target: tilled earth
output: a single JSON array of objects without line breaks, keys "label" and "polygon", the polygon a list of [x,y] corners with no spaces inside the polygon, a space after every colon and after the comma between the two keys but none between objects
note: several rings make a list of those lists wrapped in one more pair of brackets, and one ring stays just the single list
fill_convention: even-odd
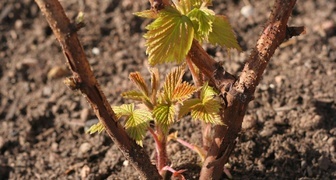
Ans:
[{"label": "tilled earth", "polygon": [[[63,83],[63,79],[70,75],[59,45],[35,3],[31,0],[5,0],[0,5],[0,179],[139,179],[138,175],[105,133],[91,135],[85,134],[86,128],[97,121],[85,99],[78,93],[70,91]],[[251,103],[244,122],[241,137],[230,159],[231,171],[235,179],[336,179],[336,21],[336,1],[321,0],[317,1],[312,0],[302,1],[298,0],[289,24],[295,26],[305,26],[307,33],[286,42],[276,51],[255,94],[255,99]],[[130,72],[139,71],[147,77],[145,48],[142,36],[149,21],[136,17],[131,13],[147,9],[149,5],[147,1],[115,0],[94,1],[76,0],[61,1],[70,19],[74,19],[79,11],[84,11],[86,26],[78,32],[93,70],[111,105],[119,105],[125,102],[119,94],[133,87],[127,77]],[[256,42],[269,14],[272,3],[266,0],[249,2],[255,7],[252,17],[246,18],[239,11],[245,5],[243,1],[222,1],[214,0],[213,7],[217,13],[227,15],[238,36],[239,42],[244,49],[242,53],[232,52],[229,59],[224,48],[210,46],[203,46],[217,61],[222,61],[227,70],[238,75],[245,61]],[[188,169],[184,174],[187,179],[198,179],[200,157],[179,144],[172,142],[168,144],[172,165],[177,169]],[[179,131],[180,137],[193,143],[200,143],[200,125],[186,118],[173,127]],[[153,148],[152,141],[149,136],[144,144],[150,155]]]}]

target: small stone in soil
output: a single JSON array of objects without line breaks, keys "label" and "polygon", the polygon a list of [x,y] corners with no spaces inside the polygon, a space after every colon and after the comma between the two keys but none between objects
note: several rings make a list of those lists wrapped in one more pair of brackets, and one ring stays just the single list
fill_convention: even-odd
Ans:
[{"label": "small stone in soil", "polygon": [[59,146],[58,144],[59,143],[53,142],[51,146],[51,150],[55,152],[57,151]]},{"label": "small stone in soil", "polygon": [[330,164],[330,162],[329,158],[325,157],[326,156],[321,156],[318,160],[319,167],[324,170],[327,170]]},{"label": "small stone in soil", "polygon": [[242,6],[241,13],[242,15],[247,18],[251,17],[254,13],[254,9],[251,5],[247,5],[243,7]]},{"label": "small stone in soil", "polygon": [[90,143],[84,142],[86,143],[81,144],[79,150],[79,155],[82,155],[88,152],[92,149],[92,145]]},{"label": "small stone in soil", "polygon": [[127,160],[126,160],[123,162],[123,166],[127,167],[129,165],[129,161]]},{"label": "small stone in soil", "polygon": [[246,129],[245,130],[253,128],[257,123],[257,122],[256,118],[251,115],[245,115],[242,125],[242,129]]},{"label": "small stone in soil", "polygon": [[95,55],[99,55],[100,53],[100,49],[96,47],[92,48],[92,53]]},{"label": "small stone in soil", "polygon": [[84,122],[88,119],[90,110],[88,108],[84,108],[81,112],[80,114],[80,118],[82,122]]}]

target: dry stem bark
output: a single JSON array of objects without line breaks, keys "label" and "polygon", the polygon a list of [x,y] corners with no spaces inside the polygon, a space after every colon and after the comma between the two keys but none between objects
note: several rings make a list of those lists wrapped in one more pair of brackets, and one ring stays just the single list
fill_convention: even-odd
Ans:
[{"label": "dry stem bark", "polygon": [[[198,47],[193,45],[189,54],[192,58],[193,61],[200,69],[204,73],[212,80],[220,91],[224,101],[225,101],[221,114],[225,126],[215,126],[215,133],[213,142],[209,150],[201,171],[200,179],[219,179],[222,175],[224,164],[227,162],[230,155],[235,146],[236,140],[241,130],[241,127],[248,104],[253,98],[256,87],[259,83],[263,73],[271,57],[282,42],[291,37],[301,34],[305,29],[301,27],[287,27],[287,23],[293,8],[297,0],[276,0],[271,14],[265,28],[254,49],[248,59],[245,65],[241,75],[237,80],[229,78],[233,76],[231,76],[220,68],[214,70],[215,66],[208,66],[206,71],[201,69],[204,63],[203,60],[201,65],[200,62],[199,57],[207,58],[205,54],[196,51],[203,51],[199,48],[193,50],[193,47]],[[207,60],[212,63],[213,65],[213,60]]]},{"label": "dry stem bark", "polygon": [[111,138],[118,146],[124,155],[140,173],[140,174],[143,179],[162,179],[155,166],[151,164],[149,157],[144,150],[129,137],[123,127],[116,121],[116,117],[105,97],[90,67],[83,49],[79,41],[76,33],[78,26],[71,23],[65,14],[61,4],[56,0],[35,0],[41,10],[45,16],[57,39],[61,45],[68,64],[73,76],[66,81],[69,86],[74,90],[79,90],[88,101],[100,121],[105,127],[106,131]]}]

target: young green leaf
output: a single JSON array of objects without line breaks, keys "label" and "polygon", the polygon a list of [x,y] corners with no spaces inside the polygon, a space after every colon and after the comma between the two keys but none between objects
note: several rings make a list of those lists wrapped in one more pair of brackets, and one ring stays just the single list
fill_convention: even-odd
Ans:
[{"label": "young green leaf", "polygon": [[176,86],[173,93],[172,100],[174,102],[182,102],[187,99],[191,97],[194,92],[197,91],[197,88],[194,86],[186,82],[183,82]]},{"label": "young green leaf", "polygon": [[208,40],[211,44],[215,45],[219,45],[224,46],[227,48],[234,48],[238,50],[239,51],[241,51],[241,48],[238,43],[235,37],[234,32],[228,20],[225,16],[216,15],[213,23],[212,30],[209,35]]},{"label": "young green leaf", "polygon": [[173,97],[176,86],[177,86],[181,83],[183,75],[184,75],[185,71],[185,66],[183,65],[176,68],[173,70],[166,76],[165,81],[163,85],[163,90],[159,99],[159,101],[171,102],[173,101]]},{"label": "young green leaf", "polygon": [[219,114],[221,106],[219,100],[215,98],[218,95],[213,88],[208,85],[208,83],[204,84],[201,91],[200,96],[202,103],[193,107],[193,111],[191,112],[191,116],[195,119],[197,118],[207,123],[218,124],[222,124]]},{"label": "young green leaf", "polygon": [[148,97],[149,93],[149,91],[144,79],[139,72],[134,72],[130,73],[129,77],[130,79],[143,94]]},{"label": "young green leaf", "polygon": [[205,122],[205,123],[218,124],[222,124],[221,119],[218,113],[215,108],[214,108],[210,106],[215,105],[217,104],[210,101],[204,104],[198,104],[192,107],[191,116],[193,120],[197,120],[198,119]]},{"label": "young green leaf", "polygon": [[147,97],[141,92],[136,90],[132,90],[130,91],[124,92],[121,94],[123,98],[134,100],[144,102]]},{"label": "young green leaf", "polygon": [[191,112],[192,108],[198,104],[202,104],[202,101],[200,99],[196,98],[191,98],[193,99],[189,99],[183,102],[183,103],[180,107],[179,111],[178,118],[181,118],[186,115],[190,112]]},{"label": "young green leaf", "polygon": [[175,7],[180,13],[184,15],[188,13],[191,9],[191,1],[189,0],[172,0]]},{"label": "young green leaf", "polygon": [[212,6],[212,0],[190,0],[191,4],[194,8],[199,8],[203,7]]},{"label": "young green leaf", "polygon": [[157,99],[157,97],[156,96],[160,86],[160,79],[159,72],[157,68],[152,68],[150,69],[151,77],[151,101],[153,105],[156,105]]},{"label": "young green leaf", "polygon": [[196,8],[200,8],[203,2],[203,0],[190,0],[192,7]]},{"label": "young green leaf", "polygon": [[157,11],[156,13],[155,11],[151,9],[152,10],[147,10],[139,12],[134,13],[134,15],[144,18],[155,19],[158,17]]},{"label": "young green leaf", "polygon": [[215,13],[211,10],[205,7],[200,7],[202,8],[195,8],[187,14],[187,15],[193,23],[196,32],[195,34],[195,38],[200,41],[203,41],[208,39],[208,36],[209,34],[212,30],[213,22],[215,18]]},{"label": "young green leaf", "polygon": [[168,131],[169,126],[174,122],[174,118],[176,110],[174,105],[172,104],[158,104],[155,108],[154,106],[153,115],[153,116],[157,123],[160,124],[161,128],[163,129],[166,134]]},{"label": "young green leaf", "polygon": [[143,109],[136,109],[133,113],[127,120],[125,125],[126,131],[130,136],[132,138],[140,145],[142,146],[142,141],[145,136],[147,130],[149,126],[149,121],[154,118],[152,118],[152,114],[148,111]]},{"label": "young green leaf", "polygon": [[193,120],[197,120],[198,119],[207,123],[218,124],[222,124],[221,119],[219,115],[219,112],[221,107],[220,103],[215,97],[217,94],[213,89],[212,87],[208,86],[207,82],[202,88],[201,91],[200,95],[200,99],[194,98],[195,99],[190,99],[185,101],[180,108],[179,114],[179,118],[185,115],[190,111],[191,111],[191,116]]},{"label": "young green leaf", "polygon": [[218,94],[212,87],[207,84],[209,83],[205,83],[202,87],[200,95],[200,99],[202,100],[202,103],[205,103],[212,100],[216,100],[218,103],[218,105],[215,107],[221,107],[220,103],[218,102],[220,101],[217,101],[214,97],[218,96]]},{"label": "young green leaf", "polygon": [[134,108],[134,104],[124,104],[120,106],[114,106],[113,109],[116,114],[118,118],[125,116],[126,118],[125,128],[130,137],[135,140],[138,144],[142,146],[142,141],[144,137],[149,126],[149,121],[153,118],[151,112],[150,112],[146,109],[136,109]]},{"label": "young green leaf", "polygon": [[87,133],[92,134],[97,132],[100,133],[104,130],[105,130],[105,128],[102,123],[99,122],[95,124],[90,127],[86,132]]},{"label": "young green leaf", "polygon": [[120,117],[124,116],[128,117],[131,116],[134,110],[134,105],[133,103],[131,104],[124,104],[120,106],[112,106],[113,111],[114,111],[117,117],[117,119],[122,118]]},{"label": "young green leaf", "polygon": [[191,47],[192,42],[194,35],[194,31],[193,24],[187,16],[183,15],[177,10],[168,6],[159,12],[159,16],[154,22],[147,26],[148,32],[143,36],[147,39],[146,44],[147,48],[146,52],[149,56],[149,64],[154,65],[162,63],[172,62],[181,63],[185,58]]},{"label": "young green leaf", "polygon": [[[139,90],[133,90],[122,93],[122,96],[125,98],[130,99],[144,103],[147,107],[147,108],[152,109],[156,102],[156,99],[152,97],[155,96],[156,96],[157,87],[159,82],[157,81],[159,81],[156,76],[158,76],[158,74],[154,75],[153,74],[154,71],[150,70],[152,75],[152,80],[151,84],[152,86],[152,90],[149,90],[149,89],[144,79],[139,72],[136,72],[130,73],[129,77]],[[156,85],[154,86],[153,87],[153,82]]]},{"label": "young green leaf", "polygon": [[153,117],[163,130],[165,132],[167,132],[169,127],[174,121],[176,110],[176,104],[181,103],[192,96],[192,95],[197,89],[196,87],[186,82],[182,82],[182,78],[185,72],[185,64],[172,70],[166,77],[160,94],[156,105],[153,110]]}]

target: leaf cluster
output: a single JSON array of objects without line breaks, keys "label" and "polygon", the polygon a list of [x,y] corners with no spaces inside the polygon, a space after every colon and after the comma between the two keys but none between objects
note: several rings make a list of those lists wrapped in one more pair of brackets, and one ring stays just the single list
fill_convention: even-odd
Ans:
[{"label": "leaf cluster", "polygon": [[[190,113],[193,120],[200,120],[208,123],[221,124],[219,115],[220,103],[216,98],[217,94],[211,87],[206,84],[202,87],[198,88],[191,84],[182,80],[186,68],[185,64],[173,69],[165,78],[163,85],[160,87],[160,79],[158,70],[155,68],[150,68],[151,78],[151,82],[149,86],[139,72],[134,72],[129,75],[129,77],[137,89],[121,93],[124,98],[136,101],[139,103],[124,104],[120,106],[113,106],[112,108],[118,118],[125,117],[125,128],[130,137],[134,139],[140,145],[142,145],[142,141],[150,125],[150,121],[154,121],[155,125],[157,126],[167,135],[170,126],[177,120]],[[100,132],[103,130],[103,126],[99,123],[89,128],[88,133]],[[200,98],[192,98],[193,94],[198,91],[200,91]]]},{"label": "leaf cluster", "polygon": [[183,62],[191,47],[193,39],[203,42],[207,42],[215,45],[219,45],[234,49],[241,50],[236,39],[232,28],[229,23],[228,19],[224,16],[214,14],[216,13],[207,7],[212,5],[211,0],[173,0],[171,5],[166,7],[158,12],[152,10],[148,10],[136,13],[135,14],[141,17],[156,19],[145,28],[149,31],[144,36],[146,39],[146,44],[147,48],[146,52],[149,56],[149,63],[152,65],[170,62],[174,62],[179,63]]},{"label": "leaf cluster", "polygon": [[[172,70],[166,77],[162,85],[160,83],[160,76],[157,68],[149,68],[151,76],[151,81],[149,86],[139,72],[134,72],[129,75],[130,79],[137,88],[133,90],[122,93],[124,98],[138,102],[112,107],[118,119],[123,117],[125,121],[124,125],[127,133],[139,144],[142,145],[142,141],[150,127],[151,120],[155,123],[155,127],[160,129],[166,136],[170,126],[177,120],[190,113],[192,120],[200,120],[206,123],[221,124],[219,112],[221,106],[216,93],[213,88],[206,83],[201,87],[197,87],[189,83],[182,80],[186,67],[184,64]],[[202,42],[206,42],[231,48],[240,49],[231,26],[225,16],[217,15],[208,7],[212,5],[211,0],[172,0],[172,3],[158,12],[151,10],[146,10],[135,14],[141,17],[154,19],[154,21],[145,28],[149,31],[144,36],[146,39],[146,52],[149,56],[149,64],[152,65],[163,63],[172,62],[179,63],[183,62],[191,47],[194,39]],[[100,132],[105,128],[99,123],[88,129],[88,133]],[[199,97],[193,97],[193,94],[199,91]]]}]

